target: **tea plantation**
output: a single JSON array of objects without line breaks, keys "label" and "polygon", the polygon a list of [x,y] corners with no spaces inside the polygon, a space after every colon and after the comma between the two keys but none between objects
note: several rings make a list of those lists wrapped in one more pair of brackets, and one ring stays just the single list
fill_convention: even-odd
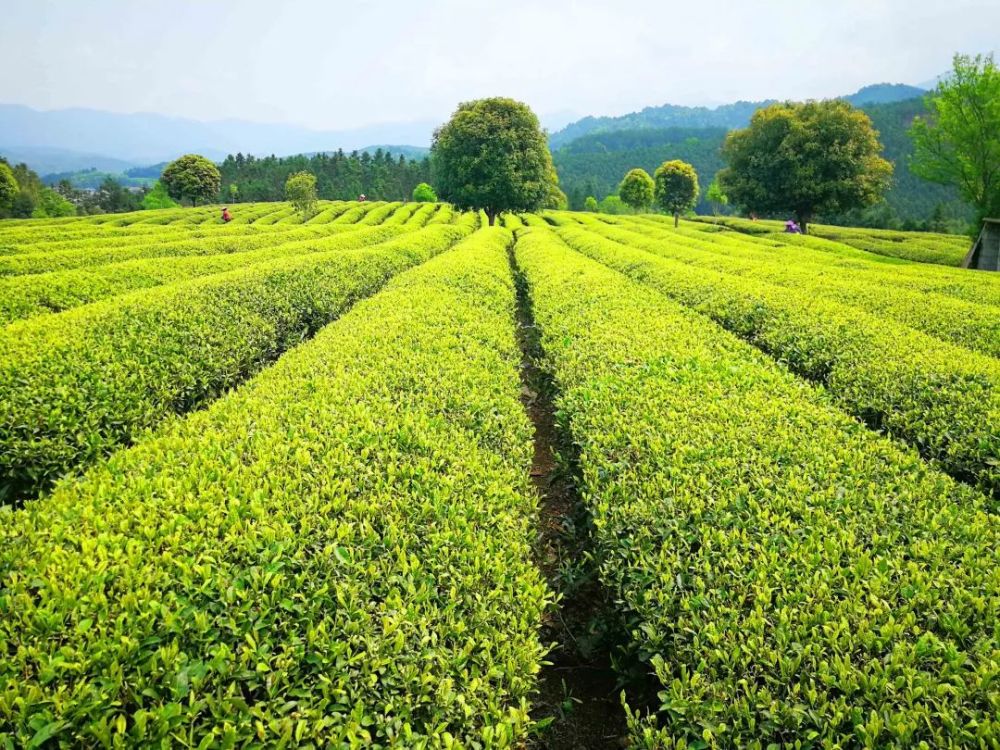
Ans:
[{"label": "tea plantation", "polygon": [[[620,674],[623,745],[634,748],[1000,748],[1000,275],[954,268],[967,248],[959,237],[815,226],[810,236],[786,235],[767,222],[608,215],[562,212],[502,216],[497,226],[441,203],[320,202],[310,215],[282,203],[236,204],[224,225],[217,205],[79,218],[0,221],[0,747],[177,747],[492,748],[545,747],[548,717],[537,701],[553,648],[545,633],[565,605],[539,550],[544,496],[536,490],[532,398],[550,399],[561,467],[583,525],[594,588],[610,606],[604,644]],[[540,396],[524,384],[529,364],[545,380]]]}]

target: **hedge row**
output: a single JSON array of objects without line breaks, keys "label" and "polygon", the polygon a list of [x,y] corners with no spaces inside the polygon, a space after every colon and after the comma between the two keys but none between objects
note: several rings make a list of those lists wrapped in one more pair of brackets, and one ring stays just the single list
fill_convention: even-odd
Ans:
[{"label": "hedge row", "polygon": [[136,259],[246,252],[272,246],[278,242],[321,237],[355,229],[359,225],[331,223],[317,226],[306,225],[270,228],[230,234],[215,234],[204,237],[169,236],[165,241],[152,234],[128,245],[103,247],[100,239],[80,248],[41,253],[19,254],[0,257],[0,277],[86,268]]},{"label": "hedge row", "polygon": [[469,231],[459,227],[436,227],[406,234],[376,247],[284,258],[243,269],[117,297],[53,316],[15,323],[0,331],[0,496],[31,496],[66,471],[89,463],[172,414],[194,409],[253,374],[262,366],[339,315],[355,301],[374,292],[394,273],[423,261],[454,243]]},{"label": "hedge row", "polygon": [[81,746],[510,748],[520,746],[530,723],[525,705],[543,654],[537,633],[548,594],[531,560],[533,497],[529,482],[531,427],[519,401],[519,353],[514,338],[514,293],[505,251],[510,234],[497,230],[478,233],[453,251],[398,277],[386,289],[209,409],[168,425],[161,432],[8,517],[0,532],[0,650],[0,729],[17,745]]},{"label": "hedge row", "polygon": [[426,225],[435,214],[439,208],[439,204],[429,203],[424,204],[420,204],[403,223],[406,228],[420,228]]},{"label": "hedge row", "polygon": [[591,231],[569,227],[554,230],[574,248],[695,309],[755,344],[801,375],[825,384],[844,409],[874,428],[884,430],[914,446],[953,475],[979,485],[993,494],[1000,492],[1000,366],[995,359],[976,354],[875,316],[791,289],[691,266],[608,240]]},{"label": "hedge row", "polygon": [[63,311],[104,299],[135,291],[246,267],[262,262],[311,253],[353,249],[379,243],[404,232],[400,227],[378,226],[336,233],[314,239],[287,241],[280,235],[260,249],[241,252],[183,257],[161,257],[127,261],[82,269],[0,278],[0,325],[49,313]]},{"label": "hedge row", "polygon": [[[924,263],[958,267],[969,249],[970,241],[963,236],[925,232],[911,232],[858,228],[840,227],[829,225],[811,224],[808,229],[812,236],[833,240],[872,253]],[[753,221],[732,217],[696,217],[697,221],[718,223],[738,231],[754,234],[765,234],[782,230],[782,223],[775,221]]]},{"label": "hedge row", "polygon": [[928,467],[914,452],[901,450],[832,407],[827,396],[709,321],[609,269],[568,250],[550,231],[534,229],[520,235],[515,249],[518,264],[527,278],[547,363],[560,390],[557,406],[562,424],[579,450],[579,490],[591,513],[601,578],[618,601],[637,657],[650,666],[661,685],[657,710],[648,718],[632,716],[633,747],[994,747],[1000,740],[1000,523],[986,497]]},{"label": "hedge row", "polygon": [[427,221],[427,225],[440,224],[445,224],[454,223],[460,214],[454,210],[450,204],[437,204],[437,209]]},{"label": "hedge row", "polygon": [[692,265],[795,289],[801,292],[851,306],[877,316],[883,316],[938,338],[993,357],[1000,356],[1000,308],[967,302],[944,295],[907,289],[858,273],[856,268],[840,266],[834,263],[818,266],[770,249],[748,246],[737,240],[731,240],[728,232],[699,240],[654,229],[624,225],[620,228],[595,223],[587,227],[604,237]]}]

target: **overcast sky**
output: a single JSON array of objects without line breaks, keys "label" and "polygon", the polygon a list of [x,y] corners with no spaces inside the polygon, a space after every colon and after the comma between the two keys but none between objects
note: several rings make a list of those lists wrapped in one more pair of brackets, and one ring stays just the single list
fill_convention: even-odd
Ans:
[{"label": "overcast sky", "polygon": [[525,100],[544,118],[559,113],[618,114],[662,103],[713,105],[738,99],[817,98],[846,94],[875,81],[921,83],[948,69],[953,52],[989,52],[1000,36],[1000,0],[573,0],[503,0],[168,0],[0,0],[0,101],[46,109],[79,106],[125,112],[146,111],[204,119],[234,118],[294,123],[321,129],[337,129],[375,123],[445,118],[461,100],[502,94]]}]

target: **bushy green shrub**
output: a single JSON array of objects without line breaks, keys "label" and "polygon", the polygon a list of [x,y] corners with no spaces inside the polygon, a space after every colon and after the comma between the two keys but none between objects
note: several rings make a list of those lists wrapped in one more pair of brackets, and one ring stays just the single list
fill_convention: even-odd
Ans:
[{"label": "bushy green shrub", "polygon": [[438,198],[434,190],[429,184],[422,182],[414,188],[412,196],[413,201],[418,202],[437,202]]}]

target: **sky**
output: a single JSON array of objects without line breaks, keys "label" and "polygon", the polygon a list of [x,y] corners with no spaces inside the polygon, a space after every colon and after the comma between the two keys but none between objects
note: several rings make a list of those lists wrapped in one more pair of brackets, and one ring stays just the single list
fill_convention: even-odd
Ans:
[{"label": "sky", "polygon": [[738,100],[822,98],[843,95],[875,82],[922,83],[949,69],[953,53],[987,52],[999,45],[1000,0],[706,0],[680,3],[673,0],[548,0],[544,2],[463,0],[199,0],[0,0],[0,101],[43,109],[83,107],[121,112],[151,112],[209,120],[231,118],[302,125],[317,129],[342,129],[378,123],[446,119],[459,102],[484,96],[510,96],[528,102],[545,121],[569,120],[586,114],[615,115],[658,104],[713,105]]}]

